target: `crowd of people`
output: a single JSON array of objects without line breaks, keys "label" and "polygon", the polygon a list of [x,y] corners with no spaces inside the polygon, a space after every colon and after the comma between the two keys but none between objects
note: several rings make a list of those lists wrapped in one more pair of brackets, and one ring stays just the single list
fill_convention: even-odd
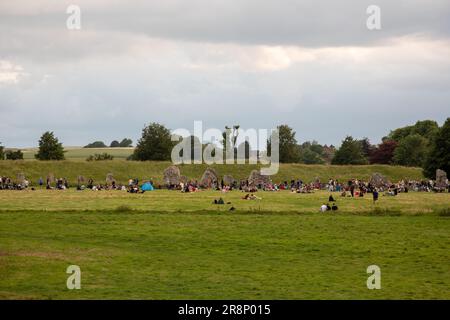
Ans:
[{"label": "crowd of people", "polygon": [[[225,184],[223,180],[215,181],[211,183],[209,189],[225,192],[237,190],[247,193],[252,194],[258,191],[272,191],[289,190],[293,193],[312,193],[318,190],[323,190],[340,193],[342,197],[364,197],[367,193],[380,192],[390,196],[395,196],[401,193],[406,193],[410,191],[421,192],[433,192],[443,191],[442,188],[437,188],[434,180],[402,180],[396,183],[387,183],[375,185],[368,181],[357,179],[353,179],[343,182],[336,179],[330,179],[325,184],[318,180],[307,183],[300,179],[277,183],[269,182],[256,184],[251,183],[247,180],[235,181],[230,184]],[[63,177],[55,179],[47,178],[44,184],[43,178],[39,178],[36,185],[33,185],[28,179],[23,179],[19,182],[9,177],[0,176],[0,190],[14,190],[35,189],[36,186],[50,190],[65,190],[70,188],[68,180]],[[132,193],[137,193],[142,192],[141,187],[137,178],[129,179],[127,184],[117,183],[114,179],[108,183],[96,183],[92,178],[88,178],[87,183],[78,182],[74,187],[78,190],[84,190],[86,189],[95,191],[106,190],[115,190],[126,191]],[[166,186],[155,186],[152,180],[146,180],[157,189],[161,189],[165,188],[185,192],[196,192],[206,188],[200,185],[197,180],[191,180],[174,185]],[[450,192],[450,186],[447,180],[447,186],[444,191]]]},{"label": "crowd of people", "polygon": [[[386,196],[396,196],[400,193],[407,193],[411,190],[417,192],[450,192],[450,186],[447,179],[445,189],[442,185],[438,188],[435,181],[431,180],[418,181],[414,180],[402,180],[396,183],[381,182],[375,183],[358,179],[353,179],[343,182],[336,179],[329,179],[326,183],[322,183],[317,179],[312,182],[306,183],[300,179],[275,183],[268,181],[255,184],[247,180],[235,181],[230,184],[225,184],[223,180],[217,181],[212,181],[208,188],[199,184],[196,179],[165,186],[157,185],[156,189],[162,189],[177,190],[186,193],[197,192],[203,189],[210,189],[225,192],[236,190],[246,193],[241,200],[262,200],[262,198],[255,195],[256,192],[288,190],[292,193],[313,193],[320,190],[328,191],[330,195],[327,202],[323,203],[319,208],[319,212],[338,211],[337,201],[332,194],[336,193],[343,197],[364,197],[369,193],[374,203],[378,200],[380,192]],[[113,179],[105,183],[95,183],[93,179],[89,178],[86,183],[79,180],[74,188],[79,191],[86,190],[98,191],[107,190],[118,190],[136,194],[155,189],[152,180],[145,181],[140,185],[139,178],[129,179],[127,184],[118,183]],[[34,186],[24,177],[17,182],[9,177],[0,176],[0,190],[23,190],[28,189],[35,190]],[[67,178],[46,178],[45,185],[42,178],[38,178],[37,185],[40,189],[55,190],[65,190],[70,188]],[[224,204],[224,199],[213,200],[215,204]],[[229,210],[235,210],[234,206]]]},{"label": "crowd of people", "polygon": [[[24,190],[28,189],[33,190],[37,188],[49,190],[66,190],[71,187],[69,184],[68,179],[63,177],[55,179],[47,178],[44,184],[42,177],[38,179],[37,183],[34,186],[28,179],[22,179],[20,183],[9,177],[4,176],[0,176],[0,190]],[[145,192],[139,184],[139,179],[129,179],[128,184],[124,184],[118,183],[114,180],[108,183],[96,183],[92,178],[88,178],[87,183],[78,182],[74,187],[75,189],[80,191],[85,190],[99,191],[106,190],[113,190],[126,191],[132,193],[143,193]],[[144,183],[153,185],[153,183],[150,179],[149,181],[144,181]]]},{"label": "crowd of people", "polygon": [[30,184],[28,180],[24,179],[20,182],[16,182],[12,179],[8,177],[0,176],[0,190],[23,190],[28,188]]}]

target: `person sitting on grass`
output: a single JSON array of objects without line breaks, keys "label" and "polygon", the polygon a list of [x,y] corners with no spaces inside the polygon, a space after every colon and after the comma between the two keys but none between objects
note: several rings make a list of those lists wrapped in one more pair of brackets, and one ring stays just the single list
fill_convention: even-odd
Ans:
[{"label": "person sitting on grass", "polygon": [[128,187],[128,192],[131,193],[138,193],[139,191],[139,187],[136,185],[132,185]]},{"label": "person sitting on grass", "polygon": [[223,199],[221,198],[217,199],[219,200],[215,199],[214,202],[214,204],[218,204],[222,205],[225,204]]},{"label": "person sitting on grass", "polygon": [[193,185],[190,185],[189,188],[189,192],[194,192],[198,191],[198,190],[197,186]]},{"label": "person sitting on grass", "polygon": [[388,190],[385,194],[385,195],[389,196],[393,196],[397,195],[395,194],[393,189],[388,189]]},{"label": "person sitting on grass", "polygon": [[332,211],[337,211],[338,209],[338,207],[334,202],[331,208]]},{"label": "person sitting on grass", "polygon": [[331,202],[335,202],[336,201],[330,193],[329,200],[327,201]]},{"label": "person sitting on grass", "polygon": [[258,197],[252,193],[253,194],[247,194],[243,197],[241,198],[244,200],[260,200],[263,198]]}]

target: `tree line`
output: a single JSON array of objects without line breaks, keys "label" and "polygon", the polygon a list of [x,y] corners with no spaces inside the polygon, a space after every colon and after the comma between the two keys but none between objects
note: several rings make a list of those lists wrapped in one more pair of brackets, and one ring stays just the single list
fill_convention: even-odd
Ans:
[{"label": "tree line", "polygon": [[[422,167],[426,177],[434,178],[436,169],[441,169],[450,173],[450,118],[447,119],[441,128],[436,121],[427,120],[415,122],[416,124],[392,130],[380,143],[375,145],[371,144],[368,138],[356,139],[351,136],[346,136],[339,148],[333,146],[321,145],[315,141],[307,141],[301,144],[297,143],[296,132],[286,124],[277,126],[279,134],[279,159],[281,163],[327,164],[344,165],[384,164]],[[166,161],[171,159],[171,152],[177,142],[172,141],[170,130],[160,123],[151,123],[143,128],[141,137],[138,141],[133,153],[127,160],[143,161],[152,160]],[[39,160],[64,160],[64,148],[52,132],[44,132],[39,141],[39,148],[34,157]],[[222,141],[223,153],[230,144],[236,157],[240,148],[244,148],[245,159],[249,158],[252,151],[250,144],[246,141],[237,146],[238,131],[239,125],[225,128]],[[9,150],[5,152],[4,147],[0,145],[0,159],[18,160],[24,158],[21,150]],[[129,139],[125,138],[120,143],[116,140],[111,143],[111,147],[130,146],[133,142]],[[191,155],[194,156],[194,146],[199,142],[197,137],[191,136],[187,140],[191,145]],[[86,146],[86,148],[98,148],[107,147],[100,140]],[[271,151],[271,141],[270,137],[267,141],[267,152],[270,157]],[[202,150],[209,144],[203,144]]]},{"label": "tree line", "polygon": [[[132,140],[128,138],[124,138],[120,143],[118,140],[114,140],[110,143],[109,147],[113,148],[124,147],[132,147]],[[89,145],[84,146],[84,148],[107,148],[108,146],[102,141],[94,141],[94,142],[87,144]]]},{"label": "tree line", "polygon": [[[375,145],[371,144],[368,138],[356,139],[351,136],[346,137],[338,149],[333,146],[321,145],[315,141],[309,141],[299,144],[296,138],[296,132],[287,125],[281,125],[277,127],[279,134],[279,159],[281,163],[327,164],[340,165],[354,165],[383,164],[422,167],[426,177],[433,178],[437,168],[450,173],[450,118],[447,119],[441,128],[436,121],[427,120],[415,122],[416,124],[392,130],[387,136],[383,137],[381,143]],[[176,142],[172,142],[170,130],[158,123],[152,123],[143,129],[142,136],[129,160],[170,160],[172,148]],[[236,150],[243,147],[247,158],[250,153],[250,147],[247,141],[236,147],[237,136],[224,131],[222,145],[224,150],[229,143]],[[267,152],[270,157],[271,142],[268,138],[267,145]],[[193,149],[195,137],[191,136],[189,140]],[[225,129],[229,131],[233,129],[229,128]]]}]

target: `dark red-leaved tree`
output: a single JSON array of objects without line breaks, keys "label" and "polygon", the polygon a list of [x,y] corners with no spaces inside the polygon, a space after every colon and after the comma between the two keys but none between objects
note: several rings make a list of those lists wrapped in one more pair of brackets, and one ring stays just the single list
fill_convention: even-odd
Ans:
[{"label": "dark red-leaved tree", "polygon": [[370,163],[377,164],[390,164],[392,161],[392,157],[393,159],[394,152],[398,144],[397,142],[393,140],[385,139],[384,141],[371,151],[370,156]]}]

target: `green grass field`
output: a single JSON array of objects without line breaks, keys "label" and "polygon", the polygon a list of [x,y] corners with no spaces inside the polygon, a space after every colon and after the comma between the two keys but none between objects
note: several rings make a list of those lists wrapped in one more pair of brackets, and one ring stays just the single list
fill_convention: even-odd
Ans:
[{"label": "green grass field", "polygon": [[[298,194],[287,191],[257,193],[261,200],[242,200],[243,192],[202,191],[188,194],[165,190],[136,194],[119,191],[38,190],[0,192],[0,298],[9,299],[207,299],[442,299],[449,299],[450,275],[449,269],[450,221],[448,216],[450,195],[412,192],[394,197],[382,196],[375,206],[370,197],[351,199],[334,194],[339,208],[338,213],[319,213],[318,209],[328,198],[329,193],[321,191],[310,194]],[[13,177],[22,172],[35,186],[38,179],[52,173],[57,177],[66,177],[73,185],[79,174],[103,184],[107,174],[111,172],[119,182],[126,182],[130,177],[162,183],[162,173],[171,163],[123,161],[132,151],[119,148],[115,150],[69,148],[66,161],[0,161],[0,175]],[[423,179],[421,169],[380,165],[368,166],[341,166],[282,164],[277,175],[271,178],[276,182],[300,178],[307,182],[319,178],[323,181],[333,178],[345,181],[352,178],[367,179],[375,172],[380,172],[393,181],[404,179]],[[214,165],[219,175],[231,174],[238,179],[246,179],[256,165]],[[66,288],[66,267],[72,264],[80,265],[82,272],[82,289],[71,291]],[[368,290],[366,268],[372,264],[380,266],[382,273],[382,290]],[[181,173],[192,179],[199,179],[207,165],[180,165]],[[115,154],[114,161],[84,162],[87,155],[104,151]],[[213,205],[213,199],[224,198],[226,205]]]},{"label": "green grass field", "polygon": [[[0,211],[88,211],[108,210],[156,212],[165,212],[169,213],[178,212],[196,213],[207,212],[227,212],[232,205],[238,212],[261,213],[299,213],[306,214],[318,212],[320,205],[327,202],[330,193],[323,191],[307,194],[299,194],[288,191],[270,192],[259,191],[258,195],[262,200],[242,200],[244,193],[237,191],[228,192],[214,191],[201,191],[194,193],[184,193],[176,191],[158,190],[141,194],[131,194],[124,191],[93,191],[89,190],[77,191],[73,189],[64,191],[43,190],[7,191],[0,192]],[[337,193],[332,193],[339,206],[340,213],[345,213],[357,215],[365,215],[372,214],[374,210],[391,215],[409,215],[436,214],[450,206],[450,193],[420,193],[412,192],[400,194],[396,197],[381,195],[378,203],[374,205],[370,195],[360,198],[342,197]],[[230,203],[222,206],[213,204],[214,199],[221,198]]]},{"label": "green grass field", "polygon": [[[450,299],[450,239],[449,194],[415,193],[401,194],[397,197],[381,196],[376,210],[370,198],[337,198],[340,209],[337,213],[319,213],[318,208],[328,197],[327,191],[311,194],[292,194],[287,191],[258,193],[262,200],[241,200],[242,192],[204,191],[190,194],[161,190],[137,195],[119,191],[38,191],[0,191],[0,298],[11,299],[297,299]],[[82,273],[81,290],[67,290],[65,269],[72,264],[79,265]],[[366,268],[374,263],[381,268],[382,290],[368,290]],[[221,197],[232,204],[212,205],[212,200]],[[237,211],[227,211],[233,205]]]}]

